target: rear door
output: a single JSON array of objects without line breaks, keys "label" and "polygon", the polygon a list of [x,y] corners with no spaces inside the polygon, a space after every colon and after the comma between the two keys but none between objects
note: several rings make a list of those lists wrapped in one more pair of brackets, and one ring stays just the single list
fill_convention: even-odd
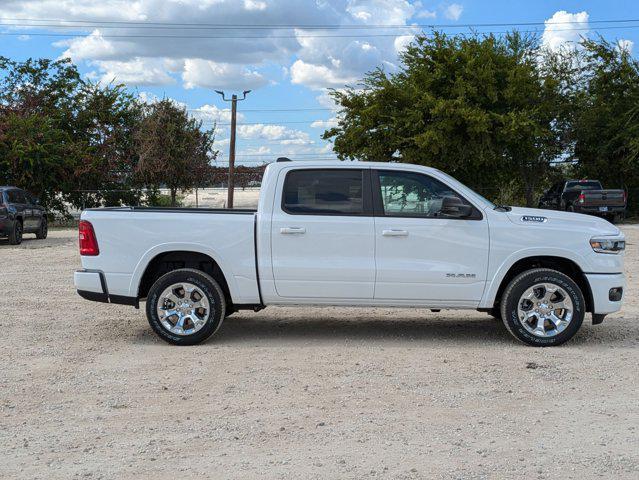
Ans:
[{"label": "rear door", "polygon": [[25,205],[26,200],[24,194],[21,190],[13,188],[6,191],[8,201],[16,211],[16,216],[22,217],[23,225],[23,230],[27,230],[29,227],[31,221],[29,217],[31,213],[29,212],[26,203]]},{"label": "rear door", "polygon": [[37,231],[40,225],[41,215],[41,208],[37,204],[35,199],[32,195],[27,192],[22,191],[25,199],[25,206],[26,210],[25,215],[27,215],[28,220],[29,230],[33,232]]},{"label": "rear door", "polygon": [[282,170],[278,179],[277,192],[282,192],[281,198],[276,198],[273,210],[271,235],[273,276],[277,295],[284,298],[351,299],[372,299],[375,280],[375,245],[370,186],[370,170],[361,168],[320,169],[315,168],[293,168]]},{"label": "rear door", "polygon": [[440,210],[445,197],[456,197],[459,202],[469,205],[467,200],[441,181],[427,174],[395,170],[372,170],[374,204],[377,275],[374,299],[379,300],[410,300],[417,304],[475,305],[481,299],[486,279],[489,249],[489,235],[487,221],[475,206],[468,218],[446,218]]}]

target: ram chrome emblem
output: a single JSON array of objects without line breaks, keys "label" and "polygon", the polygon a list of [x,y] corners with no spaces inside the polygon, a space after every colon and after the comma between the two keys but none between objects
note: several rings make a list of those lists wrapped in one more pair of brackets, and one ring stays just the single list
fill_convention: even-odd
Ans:
[{"label": "ram chrome emblem", "polygon": [[539,216],[528,216],[526,215],[521,217],[522,222],[527,222],[544,223],[548,221],[547,217]]}]

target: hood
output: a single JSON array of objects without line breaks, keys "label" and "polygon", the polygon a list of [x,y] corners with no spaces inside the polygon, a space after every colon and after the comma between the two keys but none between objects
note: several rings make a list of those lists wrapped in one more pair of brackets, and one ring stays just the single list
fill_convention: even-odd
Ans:
[{"label": "hood", "polygon": [[595,235],[607,235],[612,236],[620,234],[620,230],[609,222],[601,218],[593,216],[569,212],[551,210],[516,207],[512,207],[512,210],[506,214],[511,222],[517,225],[536,227],[546,227],[554,229],[560,229]]}]

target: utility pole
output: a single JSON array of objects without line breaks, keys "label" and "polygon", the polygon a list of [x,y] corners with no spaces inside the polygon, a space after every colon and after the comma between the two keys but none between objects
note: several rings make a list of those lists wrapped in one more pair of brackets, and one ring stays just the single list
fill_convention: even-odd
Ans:
[{"label": "utility pole", "polygon": [[226,97],[224,92],[216,89],[216,93],[220,94],[225,102],[231,102],[231,126],[229,150],[229,164],[228,185],[227,208],[233,208],[234,184],[235,155],[236,137],[236,124],[237,102],[245,100],[247,95],[252,90],[244,90],[242,98],[238,98],[237,94],[233,94],[230,99]]}]

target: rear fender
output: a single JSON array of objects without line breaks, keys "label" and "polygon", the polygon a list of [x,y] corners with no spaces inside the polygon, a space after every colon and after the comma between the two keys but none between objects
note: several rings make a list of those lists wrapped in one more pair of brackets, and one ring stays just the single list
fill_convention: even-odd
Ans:
[{"label": "rear fender", "polygon": [[129,289],[129,296],[137,297],[140,284],[143,275],[151,261],[160,254],[176,251],[185,251],[203,254],[208,256],[217,263],[225,277],[229,290],[230,295],[234,302],[238,301],[239,297],[239,293],[235,278],[232,274],[232,267],[224,262],[219,254],[213,249],[205,245],[189,243],[176,242],[157,245],[146,251],[137,264],[131,278]]}]

